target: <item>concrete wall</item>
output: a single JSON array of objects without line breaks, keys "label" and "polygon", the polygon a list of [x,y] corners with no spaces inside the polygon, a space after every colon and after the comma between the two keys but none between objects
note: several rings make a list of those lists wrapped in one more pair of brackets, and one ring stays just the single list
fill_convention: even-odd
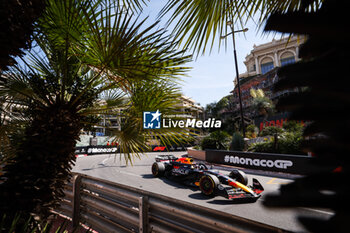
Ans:
[{"label": "concrete wall", "polygon": [[187,149],[188,156],[192,157],[196,159],[205,161],[206,159],[206,152],[201,150]]}]

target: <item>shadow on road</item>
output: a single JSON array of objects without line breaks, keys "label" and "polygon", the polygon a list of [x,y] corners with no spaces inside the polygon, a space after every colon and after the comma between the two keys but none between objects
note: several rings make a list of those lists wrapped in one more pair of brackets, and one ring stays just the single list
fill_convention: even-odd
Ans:
[{"label": "shadow on road", "polygon": [[224,205],[239,204],[244,204],[251,203],[255,202],[255,200],[241,199],[236,199],[232,200],[226,199],[217,199],[220,198],[224,198],[220,196],[210,197],[211,196],[206,196],[200,192],[196,192],[196,193],[191,194],[187,197],[194,199],[201,200],[211,200],[206,202],[212,204]]},{"label": "shadow on road", "polygon": [[142,174],[141,177],[145,179],[159,179],[155,177],[151,174]]},{"label": "shadow on road", "polygon": [[193,199],[200,200],[209,200],[214,198],[215,197],[211,197],[203,195],[201,192],[197,192],[189,195],[187,196]]},{"label": "shadow on road", "polygon": [[227,199],[223,200],[224,199],[216,199],[206,202],[212,204],[224,205],[241,204],[245,204],[252,203],[256,202],[256,200],[246,199],[235,199],[231,200]]}]

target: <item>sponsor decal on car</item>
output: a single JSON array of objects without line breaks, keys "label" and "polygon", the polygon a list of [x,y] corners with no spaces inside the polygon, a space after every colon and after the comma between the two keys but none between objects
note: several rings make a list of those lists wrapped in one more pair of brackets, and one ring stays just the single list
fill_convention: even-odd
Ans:
[{"label": "sponsor decal on car", "polygon": [[178,169],[173,169],[172,172],[172,174],[176,176],[177,175],[187,175],[189,172],[189,170],[185,168],[176,168]]}]

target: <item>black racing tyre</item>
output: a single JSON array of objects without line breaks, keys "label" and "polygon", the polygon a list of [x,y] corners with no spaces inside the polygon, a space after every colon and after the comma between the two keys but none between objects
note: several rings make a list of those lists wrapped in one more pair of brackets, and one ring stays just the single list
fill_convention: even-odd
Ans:
[{"label": "black racing tyre", "polygon": [[155,162],[154,164],[153,162],[152,169],[152,173],[154,177],[160,177],[164,176],[165,171],[165,167],[164,163],[160,162]]},{"label": "black racing tyre", "polygon": [[219,179],[216,176],[209,174],[202,176],[199,181],[199,187],[202,193],[207,196],[214,196],[216,191],[217,187],[220,183]]},{"label": "black racing tyre", "polygon": [[234,179],[239,182],[243,184],[243,185],[247,185],[248,183],[248,178],[246,174],[242,171],[237,169],[233,170],[232,170],[229,175],[230,178]]}]

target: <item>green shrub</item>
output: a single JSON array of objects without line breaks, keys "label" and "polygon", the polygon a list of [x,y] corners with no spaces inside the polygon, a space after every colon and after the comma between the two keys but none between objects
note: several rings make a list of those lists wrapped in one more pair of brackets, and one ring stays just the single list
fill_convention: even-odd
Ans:
[{"label": "green shrub", "polygon": [[256,143],[250,145],[248,149],[248,151],[254,152],[269,153],[275,153],[274,147],[274,143],[273,140],[267,140],[269,141]]},{"label": "green shrub", "polygon": [[230,136],[227,132],[223,131],[217,131],[213,132],[202,140],[201,145],[203,150],[208,149],[213,149],[224,150],[228,149],[229,144],[230,140]]},{"label": "green shrub", "polygon": [[255,133],[257,128],[256,126],[251,124],[252,125],[248,125],[246,128],[246,131],[249,132]]},{"label": "green shrub", "polygon": [[237,151],[243,151],[245,146],[244,141],[244,140],[241,134],[237,132],[235,132],[232,137],[231,145],[230,146],[230,150]]},{"label": "green shrub", "polygon": [[[294,154],[306,154],[302,151],[301,146],[303,138],[302,136],[304,127],[303,125],[295,121],[288,121],[283,125],[283,129],[275,126],[266,127],[260,132],[260,136],[275,136],[270,140],[266,140],[268,141],[253,144],[249,146],[248,151],[268,153]],[[275,143],[275,137],[278,140]]]},{"label": "green shrub", "polygon": [[277,144],[275,144],[275,142],[273,138],[264,142],[256,143],[250,145],[248,149],[248,151],[256,152],[269,153],[291,154],[305,154],[301,149],[302,138],[302,134],[299,132],[295,133],[291,132],[286,132],[288,133],[284,133],[281,137],[278,137]]},{"label": "green shrub", "polygon": [[210,136],[210,137],[214,139],[218,142],[225,142],[230,135],[226,132],[224,131],[215,131],[211,133]]},{"label": "green shrub", "polygon": [[306,153],[301,150],[302,136],[302,135],[300,132],[296,133],[290,133],[285,133],[283,138],[281,140],[280,139],[278,144],[279,152],[279,153],[286,154],[304,154]]},{"label": "green shrub", "polygon": [[211,149],[217,149],[216,144],[216,143],[215,139],[213,139],[209,136],[208,136],[204,138],[203,139],[201,143],[202,150]]},{"label": "green shrub", "polygon": [[257,132],[258,132],[258,128],[254,125],[248,125],[246,128],[246,137],[250,139],[255,138],[256,138]]},{"label": "green shrub", "polygon": [[304,126],[302,124],[292,120],[293,121],[288,121],[283,124],[283,129],[288,132],[294,132],[296,133],[303,132],[303,130]]},{"label": "green shrub", "polygon": [[270,127],[266,127],[260,132],[260,136],[274,136],[275,134],[279,135],[283,133],[285,131],[282,128],[273,126],[268,126]]}]

